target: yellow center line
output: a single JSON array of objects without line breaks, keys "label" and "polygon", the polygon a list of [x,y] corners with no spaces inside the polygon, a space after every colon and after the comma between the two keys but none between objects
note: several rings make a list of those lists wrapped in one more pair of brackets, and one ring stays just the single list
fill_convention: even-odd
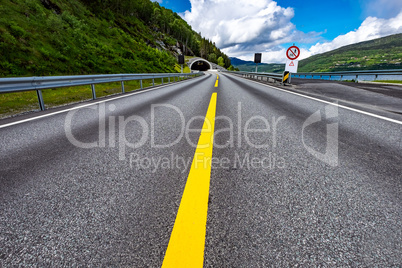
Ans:
[{"label": "yellow center line", "polygon": [[212,95],[201,133],[197,146],[187,181],[176,218],[166,253],[163,261],[162,268],[173,267],[203,267],[207,216],[212,157],[217,94],[215,91]]},{"label": "yellow center line", "polygon": [[215,85],[215,87],[218,87],[218,82],[219,80],[217,78]]}]

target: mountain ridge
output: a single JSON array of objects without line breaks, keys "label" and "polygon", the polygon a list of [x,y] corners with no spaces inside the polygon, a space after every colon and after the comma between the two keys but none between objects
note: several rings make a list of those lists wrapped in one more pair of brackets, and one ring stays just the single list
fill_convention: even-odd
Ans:
[{"label": "mountain ridge", "polygon": [[[237,68],[241,71],[251,72],[255,72],[256,66],[256,64],[252,61],[246,61],[239,59],[235,57],[230,57],[231,63],[233,67]],[[259,63],[258,66],[258,72],[278,73],[283,71],[285,67],[285,64],[275,63]]]},{"label": "mountain ridge", "polygon": [[[320,72],[343,71],[366,70],[389,69],[402,69],[402,33],[387,36],[367,41],[360,42],[341,47],[330,51],[314,55],[299,62],[298,72]],[[255,63],[251,61],[245,61],[235,58],[231,58],[232,65],[238,68],[242,71],[255,71]],[[275,72],[279,73],[284,71],[285,64],[268,64],[264,63],[259,65],[258,71]]]},{"label": "mountain ridge", "polygon": [[318,54],[302,60],[299,63],[299,72],[319,72],[330,71],[367,70],[390,69],[402,69],[402,33],[379,38],[367,41],[360,42],[341,47],[324,53]]},{"label": "mountain ridge", "polygon": [[210,60],[215,63],[219,63],[225,67],[230,67],[230,59],[211,41],[203,37],[192,29],[178,14],[149,0],[105,0],[101,1],[83,0],[35,0],[23,1],[3,0],[0,6],[0,56],[0,77],[59,75],[126,73],[176,72],[177,55],[182,53],[189,56],[196,55]]}]

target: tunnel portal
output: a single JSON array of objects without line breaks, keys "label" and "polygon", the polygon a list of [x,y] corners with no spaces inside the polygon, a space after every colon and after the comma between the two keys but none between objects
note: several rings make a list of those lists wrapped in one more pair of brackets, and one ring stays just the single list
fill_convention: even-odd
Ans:
[{"label": "tunnel portal", "polygon": [[210,63],[208,61],[199,59],[193,62],[190,67],[191,70],[206,71],[210,69],[212,69],[212,67]]}]

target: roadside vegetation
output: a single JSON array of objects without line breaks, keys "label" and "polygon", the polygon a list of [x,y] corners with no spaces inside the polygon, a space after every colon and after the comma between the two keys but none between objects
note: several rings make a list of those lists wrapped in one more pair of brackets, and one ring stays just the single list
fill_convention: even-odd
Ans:
[{"label": "roadside vegetation", "polygon": [[400,80],[377,80],[372,82],[387,83],[402,84],[402,81]]},{"label": "roadside vegetation", "polygon": [[0,77],[23,76],[67,75],[92,74],[158,72],[175,72],[174,68],[178,51],[182,51],[185,55],[202,57],[206,59],[211,59],[216,63],[223,63],[224,67],[230,67],[230,59],[216,47],[213,43],[194,31],[179,15],[148,0],[109,0],[105,1],[73,0],[3,0],[0,6],[0,26],[1,42]]},{"label": "roadside vegetation", "polygon": [[[86,101],[92,99],[92,93],[90,85],[86,86],[82,86],[59,88],[42,90],[45,106],[46,108],[50,108],[64,105],[69,103]],[[36,91],[27,91],[29,92],[6,93],[0,95],[0,118],[9,116],[20,113],[39,109]],[[104,84],[98,84],[95,86],[95,90],[97,98],[119,93],[121,93],[121,83],[106,83]],[[126,92],[134,91],[140,88],[140,81],[128,81],[124,83]],[[147,87],[152,86],[152,80],[143,80],[143,87]],[[155,85],[161,84],[160,78],[159,80],[155,80]]]},{"label": "roadside vegetation", "polygon": [[[177,63],[177,56],[180,52],[186,55],[213,59],[215,63],[230,67],[230,59],[216,47],[214,43],[198,34],[176,13],[148,0],[2,0],[0,6],[0,78],[5,77],[72,75],[124,73],[143,73],[180,72],[181,68]],[[0,117],[37,108],[36,92],[23,92],[25,93],[0,94]],[[91,90],[86,87],[77,87],[69,89],[43,90],[46,108],[91,98]],[[109,85],[100,85],[96,87],[98,97],[119,92],[119,89]],[[186,65],[183,72],[191,72]],[[134,83],[133,89],[140,87]]]},{"label": "roadside vegetation", "polygon": [[[298,72],[326,72],[345,71],[368,70],[402,69],[402,34],[397,34],[373,40],[345,46],[335,50],[312,56],[299,62]],[[258,65],[258,72],[282,73],[285,68],[285,63],[277,63],[265,64],[263,63]],[[233,66],[238,68],[242,71],[255,72],[255,63],[251,61],[245,61],[235,58],[231,58],[231,62]]]},{"label": "roadside vegetation", "polygon": [[345,46],[335,50],[312,56],[299,62],[299,72],[324,72],[366,70],[400,69],[402,69],[402,34],[397,34],[373,40]]}]

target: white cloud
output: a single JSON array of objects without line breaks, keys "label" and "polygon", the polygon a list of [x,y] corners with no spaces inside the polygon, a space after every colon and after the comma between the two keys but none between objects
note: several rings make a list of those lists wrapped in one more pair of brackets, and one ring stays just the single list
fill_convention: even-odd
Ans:
[{"label": "white cloud", "polygon": [[[318,54],[333,50],[347,45],[370,40],[398,33],[402,33],[402,10],[396,17],[388,19],[382,19],[374,17],[369,17],[365,20],[363,22],[359,28],[344,35],[340,35],[331,41],[322,43],[317,43],[308,49],[301,48],[301,51],[299,60]],[[286,62],[286,49],[279,45],[290,42],[290,39],[296,40],[299,43],[303,43],[303,40],[307,40],[306,36],[295,31],[291,36],[288,42],[281,42],[284,40],[279,40],[279,43],[274,41],[266,44],[262,44],[254,46],[250,45],[248,50],[243,50],[242,46],[238,45],[224,49],[222,50],[228,55],[245,60],[253,60],[255,50],[256,51],[263,51],[262,62]],[[314,39],[314,33],[310,35]]]},{"label": "white cloud", "polygon": [[292,8],[285,8],[278,6],[276,2],[271,0],[239,0],[235,1],[231,0],[190,0],[192,6],[191,11],[184,12],[184,18],[197,32],[201,32],[204,36],[215,42],[218,47],[223,48],[227,48],[235,46],[241,46],[238,48],[247,49],[252,46],[285,40],[296,27],[289,21],[294,17],[294,12]]},{"label": "white cloud", "polygon": [[[211,40],[228,55],[246,60],[252,60],[255,52],[263,52],[263,62],[286,62],[286,50],[282,45],[287,43],[308,44],[313,44],[319,40],[322,33],[313,32],[305,33],[297,30],[295,25],[290,21],[294,16],[294,9],[281,7],[273,0],[197,0],[190,0],[192,6],[190,11],[186,11],[182,16],[195,30]],[[402,32],[402,10],[396,16],[386,19],[372,16],[365,19],[359,28],[337,37],[331,41],[317,43],[309,48],[305,46],[301,50],[300,59],[306,58],[312,55],[329,51],[347,45]],[[388,12],[386,8],[379,9],[381,5],[396,3],[395,7],[401,7],[402,0],[373,0],[367,3],[367,8],[375,8],[380,12]]]},{"label": "white cloud", "polygon": [[336,37],[333,41],[324,43],[318,43],[309,49],[309,55],[312,55],[321,53],[336,49],[337,48],[351,44],[374,39],[397,33],[402,33],[402,10],[396,17],[388,19],[382,19],[374,17],[370,17],[366,18],[358,29],[353,31],[348,32],[347,34]]},{"label": "white cloud", "polygon": [[364,12],[366,16],[371,16],[383,18],[388,18],[395,17],[402,9],[402,1],[400,0],[359,0],[359,1],[363,8],[365,12]]}]

